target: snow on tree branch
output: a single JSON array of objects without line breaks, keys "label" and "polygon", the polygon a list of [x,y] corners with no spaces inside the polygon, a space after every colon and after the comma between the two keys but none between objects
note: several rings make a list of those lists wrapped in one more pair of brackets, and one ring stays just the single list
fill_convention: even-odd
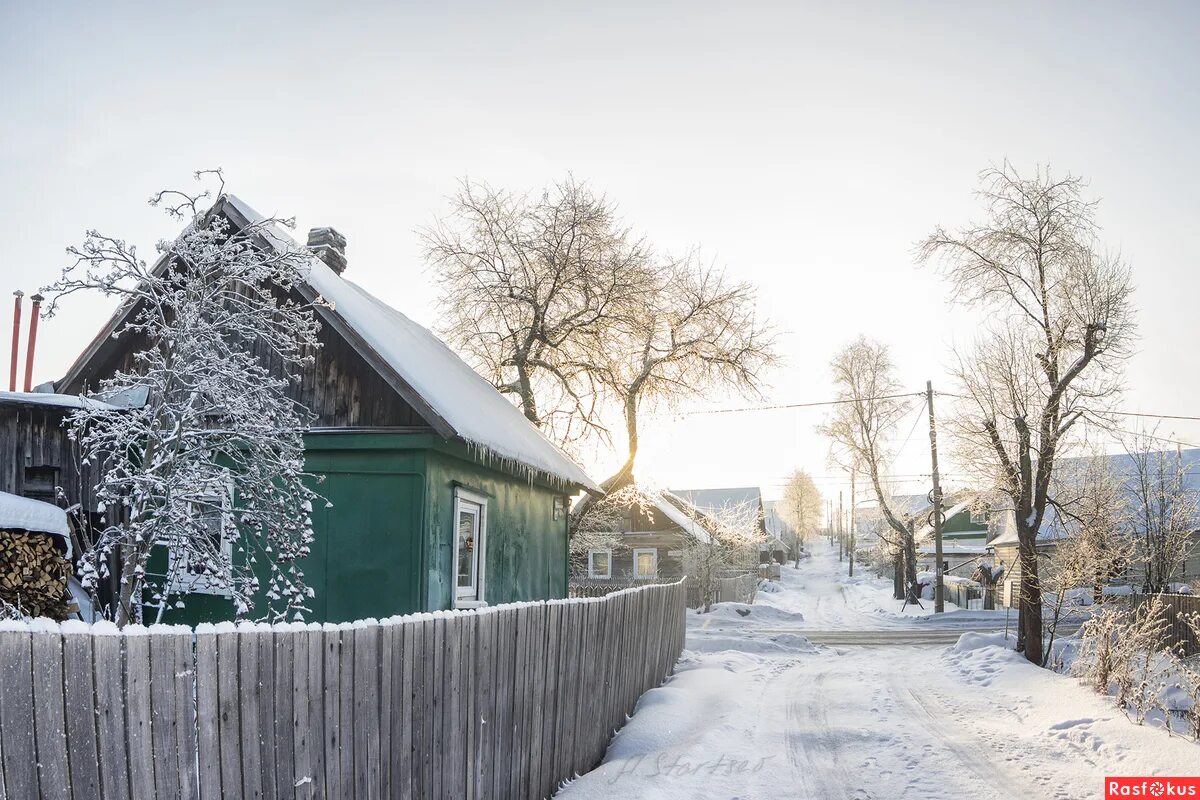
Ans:
[{"label": "snow on tree branch", "polygon": [[[148,399],[142,408],[126,409],[86,406],[73,413],[70,424],[84,459],[98,466],[97,494],[106,522],[82,563],[84,584],[93,587],[109,573],[110,555],[119,565],[116,619],[119,624],[140,620],[146,607],[160,618],[166,607],[182,604],[188,591],[200,585],[219,588],[231,598],[238,616],[300,617],[313,591],[304,582],[299,561],[309,554],[314,477],[304,471],[303,435],[313,416],[288,397],[288,390],[319,345],[314,310],[291,289],[302,279],[310,257],[303,251],[258,247],[256,238],[266,226],[287,221],[269,220],[238,231],[223,217],[200,207],[207,195],[166,190],[151,201],[188,222],[177,238],[157,244],[158,257],[148,265],[131,243],[90,230],[82,245],[67,250],[76,259],[49,288],[51,314],[64,296],[87,290],[118,298],[129,313],[113,336],[126,342],[132,359],[94,388],[102,395],[145,387]],[[151,555],[165,553],[168,573],[150,575]]]}]

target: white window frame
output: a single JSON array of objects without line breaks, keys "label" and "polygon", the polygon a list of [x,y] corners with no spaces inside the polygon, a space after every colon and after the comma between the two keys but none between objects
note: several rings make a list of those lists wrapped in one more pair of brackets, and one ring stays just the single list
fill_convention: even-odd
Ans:
[{"label": "white window frame", "polygon": [[[595,548],[588,551],[588,574],[589,578],[606,580],[612,577],[612,548]],[[601,574],[595,571],[593,557],[595,554],[603,554],[607,555],[607,562],[608,568],[606,574]]]},{"label": "white window frame", "polygon": [[988,516],[988,512],[985,508],[984,510],[972,510],[969,516],[970,523],[974,525],[986,525],[989,521]]},{"label": "white window frame", "polygon": [[[194,575],[187,572],[186,568],[176,569],[178,561],[177,550],[173,542],[168,545],[167,594],[201,594],[232,598],[232,586],[214,576]],[[220,544],[221,558],[232,567],[233,545],[233,534],[223,526]],[[221,496],[222,506],[222,522],[227,523],[231,520],[233,484],[231,479]],[[198,511],[197,504],[192,504],[193,514]],[[216,498],[216,494],[210,494],[206,497]]]},{"label": "white window frame", "polygon": [[[452,530],[454,545],[451,580],[454,593],[454,608],[469,608],[485,606],[487,523],[487,496],[456,486]],[[458,582],[459,542],[458,524],[461,512],[466,505],[476,506],[478,525],[473,556],[476,560],[475,571],[475,585],[471,587],[459,587]]]},{"label": "white window frame", "polygon": [[[633,566],[634,578],[637,580],[646,580],[658,578],[658,548],[633,548]],[[649,575],[640,574],[639,565],[639,556],[646,553],[652,554],[654,561],[653,573]]]}]

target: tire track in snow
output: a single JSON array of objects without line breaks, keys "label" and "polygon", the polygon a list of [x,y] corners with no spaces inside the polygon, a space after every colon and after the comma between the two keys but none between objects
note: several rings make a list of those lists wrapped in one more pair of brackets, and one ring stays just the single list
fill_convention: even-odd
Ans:
[{"label": "tire track in snow", "polygon": [[985,750],[965,745],[967,731],[962,727],[950,729],[940,714],[935,714],[928,703],[909,685],[900,683],[901,674],[893,671],[887,677],[892,696],[905,707],[913,719],[921,721],[924,730],[933,735],[941,746],[947,749],[985,785],[994,796],[1016,800],[1032,797],[1042,796],[1045,786],[1029,786],[1024,776],[1013,775],[1002,768],[995,762],[995,753],[993,749]]}]

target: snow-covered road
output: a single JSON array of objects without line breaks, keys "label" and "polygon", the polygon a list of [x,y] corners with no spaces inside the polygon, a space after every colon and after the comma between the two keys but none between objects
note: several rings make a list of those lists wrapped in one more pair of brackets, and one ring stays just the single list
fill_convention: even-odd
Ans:
[{"label": "snow-covered road", "polygon": [[[1131,724],[1106,698],[1097,697],[1069,678],[1033,667],[997,645],[1003,636],[1004,613],[955,611],[935,619],[920,609],[901,614],[887,584],[872,579],[845,581],[834,550],[819,542],[798,571],[785,566],[781,592],[760,593],[753,607],[725,603],[707,615],[689,615],[688,648],[674,678],[643,697],[631,722],[616,736],[602,765],[561,790],[563,800],[713,798],[923,798],[1098,798],[1105,775],[1200,774],[1200,746]],[[815,647],[809,637],[831,643]],[[960,644],[948,645],[970,629]]]}]

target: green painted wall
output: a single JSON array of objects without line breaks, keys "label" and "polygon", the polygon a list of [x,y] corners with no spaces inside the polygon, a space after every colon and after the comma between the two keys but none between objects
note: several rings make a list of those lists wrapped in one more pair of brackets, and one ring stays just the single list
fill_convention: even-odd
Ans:
[{"label": "green painted wall", "polygon": [[563,495],[561,491],[520,478],[472,459],[466,448],[449,445],[429,453],[427,463],[426,509],[429,534],[427,539],[426,608],[451,608],[453,599],[454,555],[454,491],[457,484],[488,497],[486,536],[484,598],[489,604],[566,597],[568,576],[568,538],[566,512],[554,519],[554,499]]},{"label": "green painted wall", "polygon": [[971,522],[970,510],[964,510],[946,520],[943,526],[943,533],[946,538],[972,538],[985,535],[987,531],[987,524]]},{"label": "green painted wall", "polygon": [[[307,584],[315,589],[307,620],[337,622],[451,607],[454,565],[453,511],[455,485],[461,484],[488,497],[485,597],[489,604],[567,596],[567,514],[554,519],[554,499],[563,492],[480,462],[465,446],[444,442],[430,434],[381,431],[345,433],[310,433],[306,440],[308,470],[326,477],[315,489],[333,505],[315,504],[313,519],[315,535],[311,553],[302,566]],[[191,624],[233,619],[232,602],[214,595],[193,594],[185,598],[185,609],[169,609],[162,621]],[[165,550],[150,562],[150,574],[166,572]],[[252,616],[261,616],[266,600],[260,597]]]}]

